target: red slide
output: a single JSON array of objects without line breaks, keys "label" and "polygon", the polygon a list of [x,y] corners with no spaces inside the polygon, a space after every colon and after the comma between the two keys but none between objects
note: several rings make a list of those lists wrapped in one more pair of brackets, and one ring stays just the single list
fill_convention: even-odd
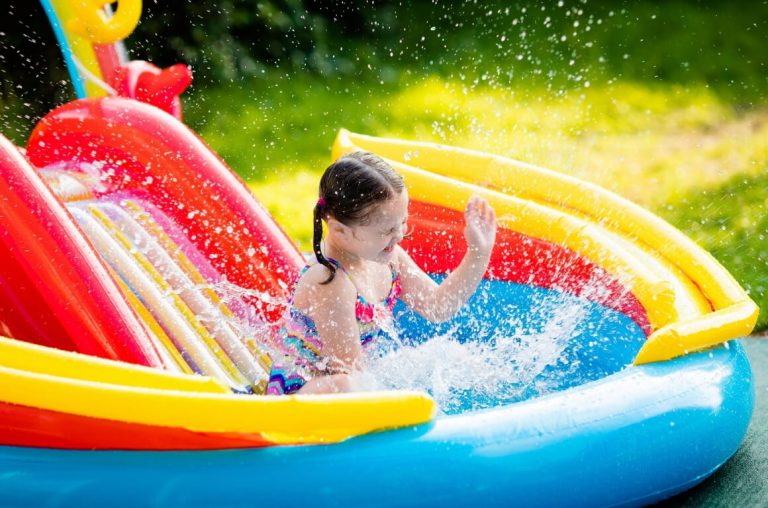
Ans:
[{"label": "red slide", "polygon": [[[177,370],[205,372],[205,358],[189,357],[173,326],[187,326],[201,332],[205,341],[205,317],[195,308],[195,300],[173,284],[174,273],[183,273],[212,304],[244,321],[262,323],[268,328],[280,316],[290,283],[303,263],[299,251],[251,194],[242,181],[189,129],[167,113],[133,100],[114,97],[76,101],[58,108],[43,119],[31,135],[25,156],[5,138],[0,139],[0,218],[5,226],[0,232],[0,334],[49,346],[150,366],[171,367],[172,362],[185,365]],[[126,248],[122,256],[133,256],[144,270],[143,276],[159,284],[157,290],[142,292],[131,271],[121,271],[120,257],[106,255],[100,245],[106,235],[86,233],[89,222],[77,218],[90,212],[116,244]],[[156,253],[120,218],[131,213],[130,224],[142,223],[164,252]],[[170,300],[180,318],[175,318],[152,303],[156,293]],[[221,369],[231,374],[237,351],[231,361],[221,361]],[[237,298],[221,294],[221,288],[237,288]]]}]

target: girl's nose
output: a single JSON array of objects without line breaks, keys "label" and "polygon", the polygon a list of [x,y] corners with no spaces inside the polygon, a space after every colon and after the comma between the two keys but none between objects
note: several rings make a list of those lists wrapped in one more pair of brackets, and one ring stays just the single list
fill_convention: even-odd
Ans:
[{"label": "girl's nose", "polygon": [[400,227],[399,227],[395,233],[394,238],[395,244],[399,243],[403,240],[405,233],[404,227],[402,226]]}]

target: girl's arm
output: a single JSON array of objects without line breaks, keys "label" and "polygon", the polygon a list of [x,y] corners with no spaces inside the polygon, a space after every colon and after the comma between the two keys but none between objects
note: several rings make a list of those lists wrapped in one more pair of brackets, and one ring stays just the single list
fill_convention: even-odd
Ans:
[{"label": "girl's arm", "polygon": [[475,291],[488,266],[496,234],[496,221],[494,209],[482,198],[474,197],[468,202],[465,212],[465,237],[467,244],[467,253],[457,268],[439,285],[420,269],[405,251],[398,247],[398,260],[400,271],[402,293],[401,298],[407,305],[432,322],[441,322],[453,317]]},{"label": "girl's arm", "polygon": [[327,361],[327,371],[332,374],[341,372],[346,373],[361,369],[363,357],[359,328],[355,316],[355,304],[357,297],[357,292],[352,283],[338,273],[332,282],[325,284],[319,284],[327,278],[328,273],[324,267],[317,265],[307,271],[294,295],[294,306],[313,320],[316,326],[319,338],[323,346],[321,354]]}]

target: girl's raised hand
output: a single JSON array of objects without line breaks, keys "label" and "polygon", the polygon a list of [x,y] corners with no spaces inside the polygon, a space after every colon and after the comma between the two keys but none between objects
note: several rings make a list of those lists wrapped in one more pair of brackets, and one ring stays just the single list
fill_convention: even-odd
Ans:
[{"label": "girl's raised hand", "polygon": [[465,237],[469,251],[480,255],[489,256],[495,242],[497,226],[495,212],[493,208],[488,204],[486,200],[477,196],[473,196],[467,204],[465,211]]}]

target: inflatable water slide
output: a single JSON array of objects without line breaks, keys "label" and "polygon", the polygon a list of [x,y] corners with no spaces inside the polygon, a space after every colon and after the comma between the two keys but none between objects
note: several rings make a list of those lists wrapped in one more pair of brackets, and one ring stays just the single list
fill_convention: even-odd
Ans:
[{"label": "inflatable water slide", "polygon": [[391,390],[331,395],[264,396],[270,346],[292,283],[305,259],[234,172],[182,122],[179,95],[192,77],[184,65],[162,70],[143,62],[126,62],[118,42],[135,23],[135,2],[124,1],[95,17],[76,2],[43,0],[82,98],[57,108],[40,121],[23,150],[0,137],[0,503],[4,505],[217,506],[277,504],[419,506],[429,505],[626,506],[647,504],[689,488],[716,471],[740,446],[753,412],[751,367],[737,339],[753,330],[758,308],[716,260],[663,220],[602,188],[554,172],[494,155],[452,147],[339,132],[332,157],[362,148],[381,155],[406,177],[413,234],[403,245],[423,269],[438,279],[457,266],[464,252],[462,206],[473,193],[485,197],[498,212],[500,228],[490,267],[478,293],[454,321],[434,326],[402,308],[398,314],[398,331],[408,348],[447,332],[457,341],[493,344],[524,329],[541,331],[558,308],[579,308],[579,326],[563,339],[563,349],[532,381],[548,388],[521,390],[513,400],[502,395],[502,385],[515,382],[513,370],[499,381],[499,397],[479,402],[470,391],[449,412],[424,391]]}]

